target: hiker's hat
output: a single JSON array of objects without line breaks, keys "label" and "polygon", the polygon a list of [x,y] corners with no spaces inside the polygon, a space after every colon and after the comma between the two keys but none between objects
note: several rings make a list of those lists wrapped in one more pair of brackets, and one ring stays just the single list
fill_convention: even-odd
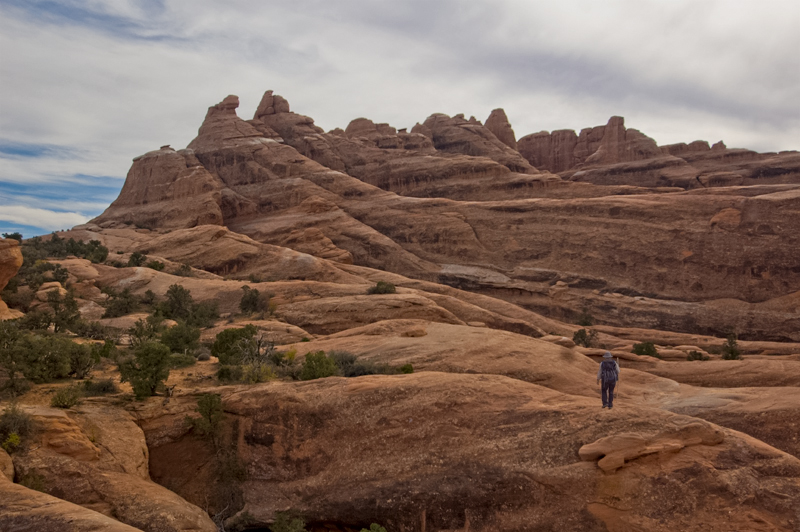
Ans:
[{"label": "hiker's hat", "polygon": [[613,358],[613,356],[610,351],[606,351],[603,356],[603,358]]}]

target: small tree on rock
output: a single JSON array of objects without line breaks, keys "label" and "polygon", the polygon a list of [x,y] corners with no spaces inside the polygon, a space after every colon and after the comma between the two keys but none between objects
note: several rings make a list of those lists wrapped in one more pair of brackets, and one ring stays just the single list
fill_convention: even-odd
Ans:
[{"label": "small tree on rock", "polygon": [[136,399],[142,399],[156,394],[158,387],[166,381],[169,376],[170,365],[171,361],[169,347],[159,342],[147,341],[136,347],[133,358],[128,358],[122,361],[119,366],[121,377],[121,382],[131,382]]}]

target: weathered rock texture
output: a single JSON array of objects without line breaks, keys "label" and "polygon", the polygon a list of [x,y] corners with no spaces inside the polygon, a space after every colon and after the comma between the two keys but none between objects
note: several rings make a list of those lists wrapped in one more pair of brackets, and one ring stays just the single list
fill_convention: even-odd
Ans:
[{"label": "weathered rock texture", "polygon": [[[259,523],[270,523],[278,511],[300,510],[312,524],[360,527],[376,521],[393,530],[528,530],[532,528],[559,530],[707,530],[717,525],[722,514],[747,530],[770,522],[774,530],[789,530],[797,524],[796,504],[800,499],[800,461],[749,438],[691,418],[635,407],[605,412],[595,402],[506,377],[428,373],[404,376],[371,376],[354,379],[333,378],[301,385],[279,383],[251,388],[220,388],[227,416],[227,433],[248,471],[248,480],[241,484],[245,510]],[[173,486],[189,500],[201,500],[213,487],[212,456],[206,444],[176,422],[194,404],[188,396],[168,412],[143,412],[142,422],[152,451],[151,465],[154,477]],[[625,446],[607,448],[609,434],[626,441]],[[201,467],[185,457],[206,458]],[[600,459],[599,466],[581,459]],[[706,495],[714,485],[714,498]]]},{"label": "weathered rock texture", "polygon": [[[536,149],[571,181],[538,171],[478,121],[435,114],[408,133],[364,119],[354,120],[345,131],[324,133],[310,118],[291,112],[285,99],[267,92],[251,122],[236,117],[237,98],[231,96],[210,109],[197,137],[189,146],[194,155],[163,149],[136,162],[120,198],[95,222],[99,229],[123,223],[168,229],[208,223],[221,224],[260,243],[286,247],[324,259],[391,271],[410,277],[452,285],[495,297],[568,321],[585,308],[603,323],[719,335],[733,328],[747,339],[800,340],[797,314],[800,277],[798,270],[800,191],[793,176],[800,159],[796,153],[762,156],[745,150],[707,149],[703,142],[663,149],[615,116],[605,126],[583,130],[579,136],[557,131]],[[156,221],[148,205],[170,206],[181,172],[194,172],[196,186],[171,220]],[[715,179],[747,168],[759,183],[788,183],[732,187],[706,186]],[[223,274],[252,272],[258,262],[229,256],[227,265],[213,271]],[[145,162],[155,170],[144,174]]]},{"label": "weathered rock texture", "polygon": [[[148,532],[193,531],[216,531],[215,525],[202,510],[149,479],[148,451],[142,432],[129,415],[117,408],[97,406],[87,406],[68,411],[42,407],[26,407],[37,426],[37,442],[28,444],[28,451],[14,455],[14,464],[17,477],[37,478],[48,494],[81,506]],[[13,510],[18,513],[23,524],[31,520],[43,503],[41,498],[33,498],[26,502],[18,490],[13,492],[17,498]],[[65,516],[74,511],[65,508]],[[78,517],[86,514],[78,512]]]},{"label": "weathered rock texture", "polygon": [[[22,254],[17,240],[2,238],[0,241],[0,292],[5,288],[9,280],[16,275],[23,262]],[[18,311],[8,308],[5,302],[0,299],[0,320],[13,319],[20,317],[21,315]]]}]

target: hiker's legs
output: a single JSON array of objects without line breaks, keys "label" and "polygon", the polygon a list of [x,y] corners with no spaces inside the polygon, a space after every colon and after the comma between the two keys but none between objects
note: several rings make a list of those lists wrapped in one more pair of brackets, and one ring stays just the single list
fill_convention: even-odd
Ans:
[{"label": "hiker's legs", "polygon": [[608,398],[608,384],[610,384],[606,381],[602,381],[601,395],[603,408],[609,405]]},{"label": "hiker's legs", "polygon": [[616,381],[612,381],[608,383],[608,408],[612,408],[613,404],[614,392]]}]

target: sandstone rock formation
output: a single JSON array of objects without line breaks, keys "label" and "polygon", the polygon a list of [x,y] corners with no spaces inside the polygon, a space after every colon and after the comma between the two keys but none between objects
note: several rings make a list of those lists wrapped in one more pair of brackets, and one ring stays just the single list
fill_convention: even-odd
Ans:
[{"label": "sandstone rock formation", "polygon": [[[358,527],[378,521],[388,528],[409,530],[432,529],[511,530],[535,527],[562,530],[588,529],[707,530],[724,514],[747,528],[767,522],[787,531],[798,522],[793,508],[798,499],[800,461],[732,431],[671,414],[633,407],[604,414],[590,401],[505,377],[428,372],[400,377],[371,376],[354,379],[325,379],[300,388],[285,383],[253,388],[221,388],[231,436],[252,478],[241,485],[244,507],[257,523],[270,523],[278,510],[297,509],[313,524]],[[214,486],[208,470],[214,465],[204,443],[174,422],[192,404],[188,398],[169,412],[144,414],[143,425],[151,447],[153,476],[174,486],[190,500],[202,498]],[[625,447],[609,451],[603,437],[611,433],[625,439],[625,430],[635,424],[638,430]],[[623,468],[611,476],[592,462],[581,461],[582,441],[584,458],[603,456],[602,467],[610,462]],[[209,483],[191,482],[198,474],[197,465],[180,459],[189,455],[209,457],[199,472]],[[712,500],[705,499],[707,485],[722,485]],[[697,508],[686,515],[674,508]],[[706,500],[700,509],[689,501]]]},{"label": "sandstone rock formation", "polygon": [[[88,406],[72,411],[41,407],[26,407],[38,427],[37,442],[25,452],[14,456],[14,464],[17,476],[37,477],[48,494],[100,513],[142,530],[153,532],[180,531],[216,531],[216,527],[204,512],[163,487],[149,480],[148,450],[142,433],[130,416],[116,408]],[[19,506],[8,511],[18,511],[21,524],[31,521],[33,508],[47,503],[39,496],[27,500],[22,492],[15,490],[10,494]],[[84,517],[86,512],[77,512],[70,507],[57,510],[65,516],[76,513],[79,519],[96,520],[103,524],[103,519]],[[44,516],[44,522],[58,518]],[[119,527],[112,530],[125,530],[130,528]]]},{"label": "sandstone rock formation", "polygon": [[[0,291],[5,288],[9,280],[14,277],[21,266],[23,261],[21,252],[18,241],[11,239],[2,238],[0,241]],[[13,319],[20,317],[21,313],[13,309],[9,309],[6,304],[0,298],[0,320]]]},{"label": "sandstone rock formation", "polygon": [[486,129],[490,131],[502,142],[513,150],[517,150],[517,146],[516,137],[504,110],[501,107],[492,111],[485,124]]}]

